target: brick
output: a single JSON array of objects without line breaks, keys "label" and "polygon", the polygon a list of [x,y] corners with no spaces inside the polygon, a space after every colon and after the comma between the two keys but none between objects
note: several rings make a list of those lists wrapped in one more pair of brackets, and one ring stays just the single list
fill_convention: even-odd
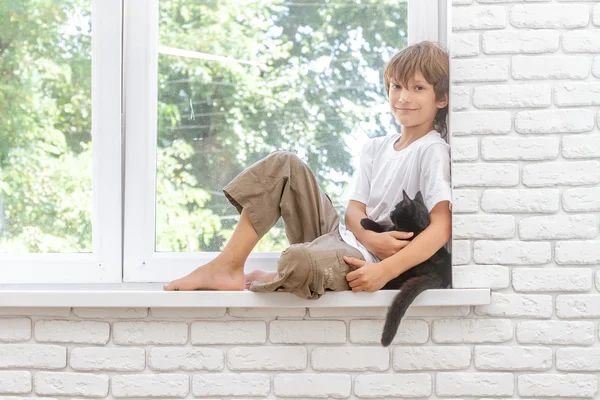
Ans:
[{"label": "brick", "polygon": [[410,371],[433,370],[456,370],[465,369],[469,367],[471,363],[471,350],[469,347],[457,346],[433,346],[403,347],[396,347],[393,352],[393,367],[395,371]]},{"label": "brick", "polygon": [[558,295],[556,301],[556,315],[560,318],[596,318],[600,317],[600,294],[581,294],[577,295]]},{"label": "brick", "polygon": [[199,308],[150,308],[150,314],[151,316],[158,319],[187,319],[185,320],[194,319],[217,318],[225,317],[227,310],[226,308],[207,308],[201,307]]},{"label": "brick", "polygon": [[600,372],[600,348],[561,348],[556,350],[556,369],[560,371],[575,372]]},{"label": "brick", "polygon": [[110,327],[108,322],[84,321],[48,320],[40,320],[35,322],[35,337],[37,341],[42,342],[69,343],[105,344],[109,341]]},{"label": "brick", "polygon": [[597,26],[600,26],[600,4],[596,4],[593,8],[593,24]]},{"label": "brick", "polygon": [[129,319],[144,318],[148,316],[148,308],[73,308],[73,314],[81,318],[100,319],[121,319],[125,318]]},{"label": "brick", "polygon": [[410,306],[406,312],[405,317],[454,317],[465,316],[469,315],[470,311],[470,306],[440,306],[436,307],[432,306]]},{"label": "brick", "polygon": [[557,106],[581,106],[600,105],[600,83],[588,82],[570,82],[568,83],[556,83],[554,86],[554,101]]},{"label": "brick", "polygon": [[534,292],[567,291],[574,292],[590,290],[592,284],[591,275],[591,270],[587,268],[523,268],[514,268],[512,271],[513,288],[517,291],[522,292]]},{"label": "brick", "polygon": [[76,348],[70,351],[69,363],[72,369],[79,371],[142,371],[145,367],[145,350],[136,348],[112,348],[88,347],[86,348]]},{"label": "brick", "polygon": [[360,398],[375,398],[379,399],[393,397],[428,397],[432,395],[432,379],[430,374],[426,373],[416,373],[412,374],[409,373],[405,374],[361,374],[356,377],[354,389],[356,395]]},{"label": "brick", "polygon": [[116,397],[175,397],[182,398],[187,396],[189,392],[189,379],[188,375],[182,374],[131,374],[129,375],[119,375],[111,377],[111,382],[112,394]]},{"label": "brick", "polygon": [[481,7],[474,6],[470,7],[453,8],[452,13],[452,27],[453,31],[477,29],[485,30],[503,28],[507,26],[506,9],[501,6],[489,6]]},{"label": "brick", "polygon": [[510,24],[519,28],[552,29],[566,29],[583,27],[589,24],[589,8],[584,5],[573,5],[537,4],[535,5],[516,5],[510,8]]},{"label": "brick", "polygon": [[497,134],[503,134],[510,133],[512,126],[512,118],[510,112],[506,111],[477,111],[473,112],[456,112],[452,114],[452,134],[456,136],[480,134],[484,135]]},{"label": "brick", "polygon": [[507,215],[455,215],[453,218],[453,237],[457,239],[494,239],[513,238],[516,232],[515,225],[516,227],[515,217]]},{"label": "brick", "polygon": [[466,240],[452,240],[452,265],[461,265],[468,264],[471,259],[471,248],[470,241]]},{"label": "brick", "polygon": [[46,307],[42,308],[38,307],[30,308],[32,307],[0,307],[0,316],[23,316],[27,317],[36,316],[63,317],[69,317],[72,308],[66,307],[60,308],[50,307]]},{"label": "brick", "polygon": [[479,33],[475,32],[471,32],[469,33],[455,33],[451,35],[451,41],[452,57],[466,57],[479,55],[480,51],[479,47]]},{"label": "brick", "polygon": [[547,347],[506,346],[499,346],[475,346],[474,355],[474,359],[475,367],[479,370],[514,371],[541,371],[548,370],[552,367],[553,357],[553,352],[551,348]]},{"label": "brick", "polygon": [[551,261],[551,247],[550,243],[544,242],[503,241],[491,241],[479,240],[474,243],[474,247],[473,256],[475,263],[480,264],[528,265],[537,265],[547,263]]},{"label": "brick", "polygon": [[224,367],[224,356],[222,350],[210,348],[166,347],[158,347],[150,349],[148,359],[148,366],[155,371],[197,371],[201,370],[214,371],[221,371]]},{"label": "brick", "polygon": [[590,188],[575,188],[564,190],[562,198],[563,208],[569,212],[592,211],[600,211],[600,187],[592,187]]},{"label": "brick", "polygon": [[192,344],[262,344],[266,342],[267,330],[265,321],[201,321],[192,323],[191,330],[191,338]]},{"label": "brick", "polygon": [[559,200],[560,192],[556,189],[487,189],[483,191],[481,199],[481,207],[483,211],[490,213],[494,212],[503,213],[556,213],[559,209]]},{"label": "brick", "polygon": [[221,373],[217,374],[197,374],[193,376],[192,389],[193,395],[198,397],[217,396],[253,396],[255,397],[268,395],[270,391],[270,375],[266,374],[252,373]]},{"label": "brick", "polygon": [[453,161],[474,161],[478,159],[479,153],[479,139],[475,137],[457,137],[452,140],[451,152]]},{"label": "brick", "polygon": [[519,133],[575,133],[591,131],[594,127],[594,115],[590,110],[584,109],[569,109],[567,110],[553,109],[551,110],[542,110],[524,111],[518,112],[515,116],[515,130]]},{"label": "brick", "polygon": [[552,86],[548,84],[528,84],[518,83],[520,84],[500,85],[483,85],[475,87],[473,93],[473,105],[480,109],[496,109],[519,108],[548,107],[552,104]]},{"label": "brick", "polygon": [[453,200],[452,209],[454,213],[471,213],[478,212],[479,208],[479,196],[477,191],[469,189],[457,189],[453,191]]},{"label": "brick", "polygon": [[311,366],[316,371],[386,371],[390,365],[390,356],[388,348],[379,347],[375,348],[369,347],[319,347],[312,350],[311,355]]},{"label": "brick", "polygon": [[142,345],[165,344],[186,344],[188,340],[188,324],[183,322],[141,321],[139,322],[115,322],[113,325],[113,343],[121,345]]},{"label": "brick", "polygon": [[441,372],[436,374],[436,394],[439,396],[512,396],[514,393],[514,378],[512,373],[475,373]]},{"label": "brick", "polygon": [[597,78],[600,77],[600,56],[596,56],[593,61],[592,70],[592,75]]},{"label": "brick", "polygon": [[0,342],[13,342],[26,341],[31,339],[31,320],[28,318],[0,318]]},{"label": "brick", "polygon": [[555,260],[557,264],[574,264],[587,265],[600,263],[600,240],[574,241],[558,241],[555,245]]},{"label": "brick", "polygon": [[461,86],[453,85],[451,89],[451,105],[453,111],[462,110],[468,109],[470,104],[470,88],[465,86]]},{"label": "brick", "polygon": [[526,218],[519,220],[519,235],[521,239],[578,239],[593,238],[597,236],[598,232],[598,222],[596,217],[591,214],[580,214],[576,215],[567,215],[539,216]]},{"label": "brick", "polygon": [[491,303],[488,305],[475,306],[474,311],[476,315],[498,317],[531,318],[551,318],[553,310],[553,300],[551,295],[529,295],[513,294],[491,293]]},{"label": "brick", "polygon": [[305,346],[258,346],[253,347],[236,347],[227,351],[227,364],[229,369],[233,371],[250,370],[266,370],[271,371],[275,370],[288,371],[302,371],[306,369],[308,361],[308,352]]},{"label": "brick", "polygon": [[562,33],[562,47],[564,52],[569,53],[590,53],[594,52],[596,53],[600,52],[600,30],[576,30]]},{"label": "brick", "polygon": [[269,338],[272,343],[346,343],[346,324],[342,321],[288,321],[276,320],[270,322],[269,331]]},{"label": "brick", "polygon": [[315,318],[347,317],[385,317],[388,307],[352,307],[348,308],[344,307],[318,307],[316,308],[310,308],[309,313],[310,317]]},{"label": "brick", "polygon": [[348,398],[351,394],[352,380],[350,376],[345,374],[308,373],[302,374],[277,374],[274,378],[274,394],[278,396],[285,397],[320,398]]},{"label": "brick", "polygon": [[596,289],[600,291],[600,270],[596,271],[595,277]]},{"label": "brick", "polygon": [[516,328],[516,334],[517,342],[521,344],[536,344],[559,345],[591,345],[594,341],[594,324],[591,322],[582,322],[556,321],[552,320],[550,321],[530,321],[518,322]]},{"label": "brick", "polygon": [[551,162],[530,164],[523,167],[522,180],[524,185],[530,187],[556,186],[559,185],[588,185],[600,183],[600,162],[596,161],[570,161],[568,162]]},{"label": "brick", "polygon": [[61,346],[27,343],[29,344],[4,344],[0,345],[0,368],[17,368],[40,369],[60,369],[66,367],[67,353],[66,347]]},{"label": "brick", "polygon": [[[350,342],[356,344],[380,344],[384,321],[382,320],[365,320],[355,319],[350,322]],[[429,337],[429,326],[427,322],[423,320],[419,320],[403,319],[400,325],[392,344],[423,344],[427,342]]]},{"label": "brick", "polygon": [[490,31],[482,33],[482,49],[484,54],[516,54],[523,53],[528,54],[553,53],[559,49],[559,43],[560,39],[559,32],[552,30],[521,30],[511,31],[504,30],[500,31]]},{"label": "brick", "polygon": [[587,158],[593,158],[597,159],[600,158],[600,134],[593,134],[589,135],[583,135],[563,136],[562,141],[562,153],[563,157],[568,159]]},{"label": "brick", "polygon": [[306,307],[298,307],[282,308],[275,307],[271,308],[229,308],[229,315],[233,317],[246,318],[303,318],[306,314]]},{"label": "brick", "polygon": [[468,265],[464,266],[453,266],[453,288],[479,288],[502,289],[507,288],[510,284],[510,277],[508,267],[493,265]]},{"label": "brick", "polygon": [[63,372],[48,372],[40,371],[35,374],[35,393],[39,395],[75,396],[92,397],[103,397],[108,396],[109,388],[109,376],[101,374],[90,374]]},{"label": "brick", "polygon": [[513,337],[513,326],[511,321],[507,319],[445,319],[433,320],[432,325],[432,342],[439,344],[462,343],[500,343],[510,341]]},{"label": "brick", "polygon": [[585,79],[589,76],[592,63],[592,61],[589,57],[577,56],[544,56],[536,55],[534,56],[516,56],[512,58],[512,64],[511,71],[513,79]]},{"label": "brick", "polygon": [[[0,394],[16,394],[27,393],[31,392],[32,388],[32,377],[31,372],[27,371],[0,371]],[[37,372],[38,375],[43,372]]]},{"label": "brick", "polygon": [[465,5],[472,4],[473,2],[473,0],[452,0],[452,5]]},{"label": "brick", "polygon": [[508,80],[509,74],[509,64],[508,60],[500,58],[486,58],[482,59],[454,59],[451,65],[451,78],[453,83],[470,82],[499,82]]},{"label": "brick", "polygon": [[499,163],[458,163],[453,166],[453,181],[454,187],[484,187],[495,186],[508,187],[518,185],[519,181],[519,167],[517,164]]},{"label": "brick", "polygon": [[518,387],[518,393],[521,396],[550,397],[560,396],[573,397],[594,397],[598,391],[598,378],[592,375],[580,374],[524,374],[517,377]]},{"label": "brick", "polygon": [[559,139],[554,137],[541,137],[529,138],[507,137],[491,137],[482,139],[481,146],[482,159],[488,161],[533,160],[551,160],[557,158],[559,151]]}]

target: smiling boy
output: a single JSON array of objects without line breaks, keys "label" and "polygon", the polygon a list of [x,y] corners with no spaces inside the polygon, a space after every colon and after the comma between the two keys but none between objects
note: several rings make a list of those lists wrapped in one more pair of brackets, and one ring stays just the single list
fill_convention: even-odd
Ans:
[{"label": "smiling boy", "polygon": [[[287,291],[308,299],[318,298],[328,290],[376,291],[396,276],[426,260],[447,243],[451,235],[450,151],[448,145],[441,136],[446,130],[445,120],[448,110],[449,65],[447,52],[435,43],[423,42],[408,47],[396,54],[387,64],[384,71],[384,83],[392,114],[401,126],[401,133],[368,140],[361,152],[360,163],[352,179],[350,199],[345,216],[345,227],[340,224],[338,215],[326,194],[320,189],[312,172],[296,155],[288,152],[275,152],[246,169],[224,188],[225,195],[242,215],[231,239],[216,259],[165,286],[165,290],[242,290],[246,287],[256,292]],[[428,228],[410,242],[411,232],[389,232],[377,233],[363,229],[359,221],[367,217],[383,225],[391,225],[389,213],[401,199],[403,190],[412,198],[420,190],[430,213],[431,222]],[[282,216],[290,246],[281,254],[276,272],[256,271],[244,275],[244,262],[259,240]]]}]

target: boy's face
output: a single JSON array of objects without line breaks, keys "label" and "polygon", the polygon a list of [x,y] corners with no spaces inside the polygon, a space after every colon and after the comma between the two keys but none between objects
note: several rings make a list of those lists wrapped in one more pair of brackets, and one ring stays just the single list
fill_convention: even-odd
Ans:
[{"label": "boy's face", "polygon": [[433,127],[433,122],[438,110],[445,107],[448,103],[447,97],[437,102],[433,86],[427,82],[420,72],[417,72],[411,80],[407,83],[406,87],[393,79],[391,80],[388,96],[392,113],[402,127],[414,127],[426,125]]}]

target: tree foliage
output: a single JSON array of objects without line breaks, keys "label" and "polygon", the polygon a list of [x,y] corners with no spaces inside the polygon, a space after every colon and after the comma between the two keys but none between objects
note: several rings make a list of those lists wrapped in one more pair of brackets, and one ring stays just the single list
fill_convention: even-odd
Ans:
[{"label": "tree foliage", "polygon": [[[199,58],[159,54],[158,77],[157,210],[157,251],[219,251],[233,230],[237,214],[222,195],[221,188],[247,166],[277,149],[296,151],[314,172],[320,185],[336,200],[352,171],[352,157],[358,150],[349,137],[365,132],[369,136],[385,135],[390,123],[375,110],[386,102],[380,79],[385,61],[406,42],[406,4],[394,0],[314,1],[253,0],[246,2],[211,0],[161,0],[159,10],[159,46],[197,52]],[[41,252],[91,251],[91,67],[90,0],[20,0],[0,3],[0,113],[0,202],[4,209],[4,219],[0,219],[0,251]],[[260,242],[258,251],[277,251],[287,246],[281,224]]]}]

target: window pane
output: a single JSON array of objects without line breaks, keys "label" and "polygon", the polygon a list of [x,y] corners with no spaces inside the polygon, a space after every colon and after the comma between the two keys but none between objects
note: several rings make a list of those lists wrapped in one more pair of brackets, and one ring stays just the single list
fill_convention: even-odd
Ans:
[{"label": "window pane", "polygon": [[[314,171],[321,186],[330,196],[339,210],[343,213],[342,194],[352,173],[356,157],[362,143],[368,137],[385,135],[390,129],[397,129],[389,113],[382,82],[382,71],[386,61],[399,49],[406,46],[407,4],[396,0],[367,0],[359,4],[345,0],[327,2],[262,0],[244,2],[199,0],[160,0],[159,29],[156,251],[220,251],[230,235],[238,217],[236,210],[225,199],[221,189],[243,169],[275,150],[289,150],[297,153]],[[279,251],[288,246],[281,222],[259,242],[258,251]]]},{"label": "window pane", "polygon": [[91,252],[92,175],[91,142],[91,0],[62,0],[40,1],[12,0],[0,2],[0,116],[0,224],[0,252],[23,253]]}]

